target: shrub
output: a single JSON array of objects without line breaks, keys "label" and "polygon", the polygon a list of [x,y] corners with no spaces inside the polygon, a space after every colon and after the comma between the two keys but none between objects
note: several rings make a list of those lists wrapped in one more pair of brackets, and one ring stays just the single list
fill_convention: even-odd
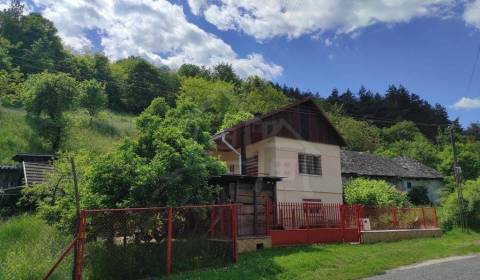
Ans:
[{"label": "shrub", "polygon": [[[469,180],[464,183],[462,187],[463,191],[465,213],[468,227],[475,229],[480,229],[480,177],[475,180]],[[440,218],[442,227],[444,230],[448,230],[452,229],[455,224],[457,224],[459,215],[459,209],[457,203],[457,195],[456,190],[448,195],[440,212]]]},{"label": "shrub", "polygon": [[399,207],[408,206],[409,202],[406,194],[395,189],[396,188],[383,180],[373,180],[361,178],[356,178],[347,182],[344,188],[344,201],[348,204],[361,204],[366,206],[383,207],[389,207],[394,206]]},{"label": "shrub", "polygon": [[428,195],[428,189],[424,186],[416,186],[412,188],[412,189],[407,195],[410,202],[415,205],[429,205],[432,203],[429,198]]}]

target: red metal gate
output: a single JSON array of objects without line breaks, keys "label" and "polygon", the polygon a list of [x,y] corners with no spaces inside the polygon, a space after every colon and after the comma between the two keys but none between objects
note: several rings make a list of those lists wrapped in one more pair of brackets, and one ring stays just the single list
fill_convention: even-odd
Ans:
[{"label": "red metal gate", "polygon": [[339,204],[313,203],[301,203],[283,202],[273,203],[267,202],[265,206],[267,235],[270,235],[272,240],[272,246],[293,245],[319,243],[359,242],[361,234],[360,229],[360,218],[361,206],[351,206]]}]

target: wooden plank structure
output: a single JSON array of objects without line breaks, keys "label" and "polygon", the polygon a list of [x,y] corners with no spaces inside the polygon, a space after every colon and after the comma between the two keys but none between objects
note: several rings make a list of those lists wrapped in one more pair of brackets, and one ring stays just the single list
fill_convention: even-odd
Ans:
[{"label": "wooden plank structure", "polygon": [[238,236],[248,236],[265,235],[266,228],[265,225],[265,201],[276,201],[275,195],[276,183],[282,179],[280,177],[240,175],[227,174],[210,178],[209,183],[213,185],[218,185],[223,189],[216,203],[234,203],[238,205]]},{"label": "wooden plank structure", "polygon": [[[245,150],[241,148],[268,138],[275,136],[312,142],[329,144],[333,145],[346,146],[346,142],[334,126],[328,119],[325,113],[312,98],[306,98],[264,115],[257,115],[254,119],[242,122],[223,131],[229,133],[226,138],[235,149]],[[230,149],[221,143],[221,139],[214,139],[217,145],[217,149],[221,151],[230,151]],[[242,156],[242,161],[245,162],[246,157]]]}]

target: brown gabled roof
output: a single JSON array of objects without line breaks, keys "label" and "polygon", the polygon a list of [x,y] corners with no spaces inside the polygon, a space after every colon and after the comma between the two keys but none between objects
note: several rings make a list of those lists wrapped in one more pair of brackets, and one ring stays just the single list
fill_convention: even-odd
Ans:
[{"label": "brown gabled roof", "polygon": [[[214,138],[219,135],[226,132],[236,132],[240,129],[254,125],[261,121],[271,120],[273,118],[277,117],[281,117],[280,115],[284,113],[303,114],[321,116],[322,121],[331,129],[328,133],[332,134],[331,136],[336,139],[336,143],[340,146],[346,146],[346,142],[334,125],[331,122],[323,110],[315,101],[312,97],[308,97],[303,99],[262,115],[261,115],[249,120],[241,122],[229,128],[228,128],[214,136]],[[296,108],[307,104],[311,104],[315,110],[315,112],[302,113],[293,111]]]},{"label": "brown gabled roof", "polygon": [[417,179],[443,179],[443,176],[437,171],[413,159],[405,157],[388,158],[365,152],[360,152],[341,150],[341,167],[343,175],[363,176],[372,177],[393,177]]}]

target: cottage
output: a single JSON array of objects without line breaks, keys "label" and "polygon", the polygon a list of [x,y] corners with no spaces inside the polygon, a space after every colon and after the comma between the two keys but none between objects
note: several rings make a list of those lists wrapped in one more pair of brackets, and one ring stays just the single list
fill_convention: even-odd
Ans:
[{"label": "cottage", "polygon": [[230,174],[243,176],[266,177],[268,181],[276,181],[272,195],[276,201],[342,203],[342,183],[340,159],[340,147],[345,146],[345,141],[314,100],[307,98],[265,115],[256,115],[254,119],[243,122],[225,130],[214,137],[216,145],[215,149],[212,153],[227,164]]},{"label": "cottage", "polygon": [[417,187],[425,187],[428,192],[428,196],[431,202],[438,202],[440,191],[443,185],[443,176],[437,171],[415,160],[406,157],[388,158],[364,152],[346,151],[341,151],[342,178],[344,182],[352,178],[359,177],[382,179],[387,181],[395,186],[400,191],[408,192]]}]

